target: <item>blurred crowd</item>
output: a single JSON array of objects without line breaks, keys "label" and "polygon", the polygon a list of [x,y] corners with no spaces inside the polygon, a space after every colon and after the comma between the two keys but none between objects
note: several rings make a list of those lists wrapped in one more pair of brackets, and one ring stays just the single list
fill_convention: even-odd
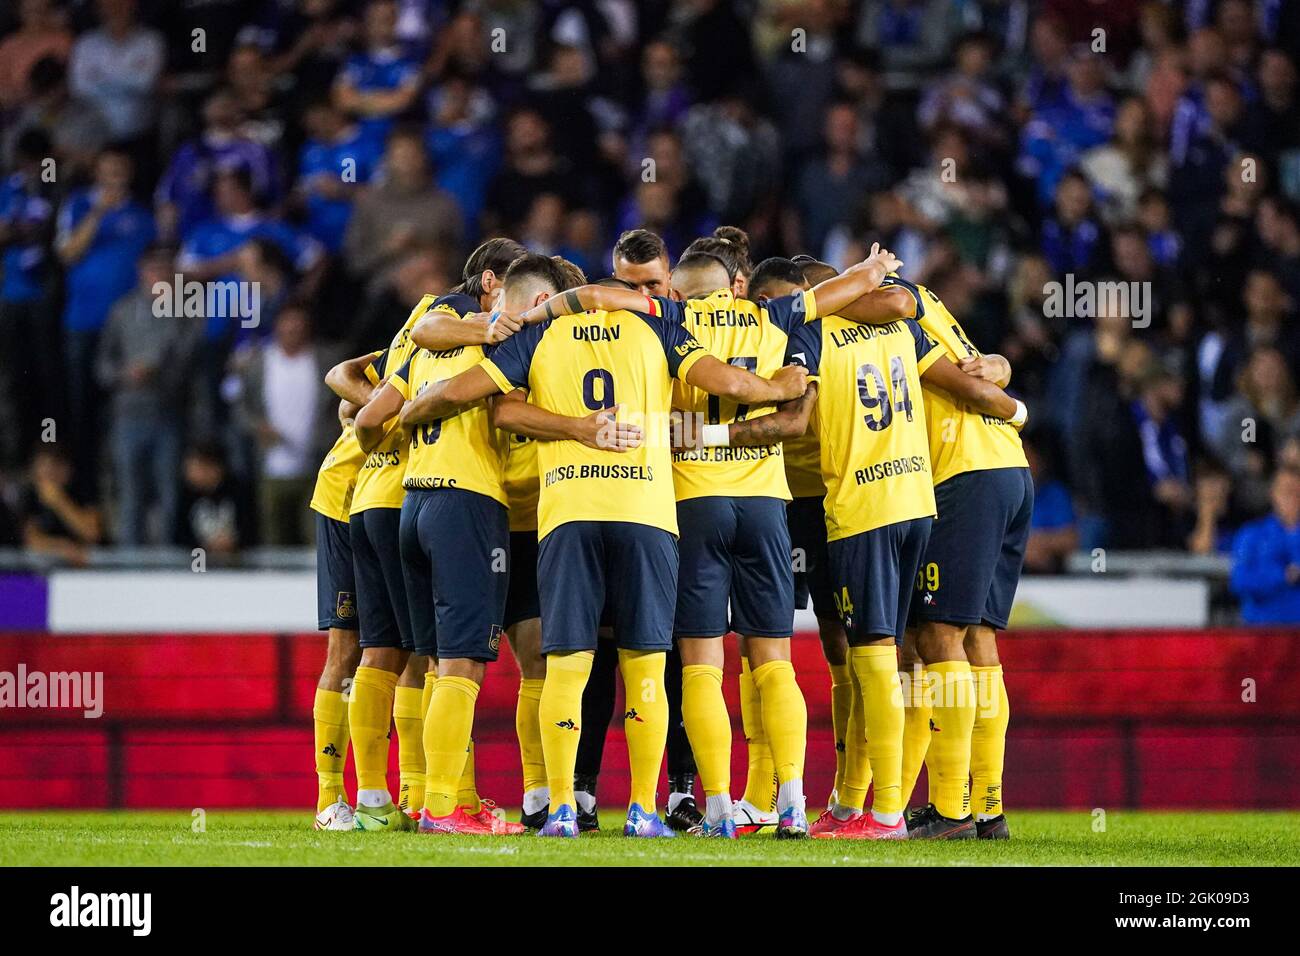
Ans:
[{"label": "blurred crowd", "polygon": [[[227,0],[13,0],[0,14],[0,342],[0,468],[5,476],[0,538],[77,560],[92,543],[201,545],[221,551],[305,543],[311,479],[338,423],[320,380],[332,361],[382,346],[421,293],[453,287],[468,249],[500,233],[604,276],[619,232],[641,226],[662,234],[672,254],[721,223],[748,231],[754,257],[808,253],[842,267],[879,239],[905,260],[904,274],[940,295],[982,349],[1007,354],[1034,424],[1026,437],[1040,493],[1029,570],[1057,571],[1072,550],[1165,548],[1224,553],[1243,524],[1276,513],[1297,490],[1284,474],[1300,466],[1300,104],[1300,3],[1268,0]],[[203,302],[160,318],[156,287],[179,279],[256,284],[255,315]],[[1133,296],[1053,301],[1053,284],[1126,283]]]}]

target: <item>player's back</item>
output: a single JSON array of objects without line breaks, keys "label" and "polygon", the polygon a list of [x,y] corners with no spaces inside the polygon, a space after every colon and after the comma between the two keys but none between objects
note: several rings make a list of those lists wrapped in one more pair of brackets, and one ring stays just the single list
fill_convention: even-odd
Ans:
[{"label": "player's back", "polygon": [[[804,295],[786,297],[766,305],[735,299],[728,288],[702,298],[679,303],[658,300],[667,317],[679,321],[714,357],[769,379],[783,364],[791,326],[804,322]],[[674,454],[674,474],[677,500],[708,496],[766,496],[789,499],[790,493],[785,478],[781,443],[765,446],[737,447],[710,447]],[[680,381],[674,384],[673,407],[700,415],[707,424],[728,424],[774,413],[774,405],[754,406],[734,402]]]},{"label": "player's back", "polygon": [[795,332],[790,346],[792,358],[806,365],[818,384],[818,424],[823,476],[827,487],[826,505],[828,540],[836,540],[890,524],[935,514],[925,415],[920,399],[920,375],[940,354],[915,322],[908,320],[879,325],[860,325],[833,315],[815,321]]},{"label": "player's back", "polygon": [[532,403],[563,416],[583,417],[618,404],[618,420],[640,425],[646,434],[642,446],[623,452],[592,448],[573,440],[539,442],[537,452],[541,488],[538,507],[539,538],[561,524],[573,521],[624,521],[655,526],[676,534],[671,454],[667,439],[673,374],[704,351],[683,329],[654,316],[624,311],[607,312],[597,310],[558,317],[519,332],[492,353],[484,366],[507,389],[527,385]]},{"label": "player's back", "polygon": [[[939,484],[957,474],[988,469],[1028,467],[1018,429],[1008,423],[973,410],[940,389],[926,388],[923,392],[923,401],[929,429],[929,444],[934,483]],[[891,276],[885,282],[909,289],[917,302],[917,322],[954,363],[980,355],[958,321],[931,290]]]}]

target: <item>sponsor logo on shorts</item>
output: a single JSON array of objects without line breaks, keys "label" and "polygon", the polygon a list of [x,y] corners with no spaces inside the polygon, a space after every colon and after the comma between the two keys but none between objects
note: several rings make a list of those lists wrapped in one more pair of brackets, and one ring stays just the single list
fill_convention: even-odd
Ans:
[{"label": "sponsor logo on shorts", "polygon": [[352,620],[356,615],[356,606],[355,595],[351,592],[338,592],[336,603],[336,616],[341,620]]},{"label": "sponsor logo on shorts", "polygon": [[493,624],[491,628],[489,639],[489,649],[494,653],[498,651],[500,646],[502,629],[500,625]]}]

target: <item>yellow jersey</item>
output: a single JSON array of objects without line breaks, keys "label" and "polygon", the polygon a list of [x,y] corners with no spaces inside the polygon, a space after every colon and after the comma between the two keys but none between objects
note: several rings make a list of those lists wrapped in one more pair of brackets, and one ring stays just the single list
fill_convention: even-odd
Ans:
[{"label": "yellow jersey", "polygon": [[825,505],[828,540],[836,540],[907,520],[936,515],[935,499],[931,480],[925,411],[920,399],[920,376],[943,354],[912,319],[880,325],[859,325],[836,316],[825,316],[796,330],[790,341],[790,359],[808,368],[810,380],[818,383],[818,435],[821,451],[821,466],[827,489]]},{"label": "yellow jersey", "polygon": [[[683,302],[657,297],[655,303],[668,320],[681,324],[714,357],[768,379],[783,365],[790,332],[816,316],[815,296],[809,290],[759,303],[736,299],[727,288],[703,298]],[[708,447],[673,454],[673,468],[676,497],[678,501],[707,496],[774,497],[789,501],[791,495],[786,481],[782,444]],[[703,416],[708,424],[727,424],[774,413],[775,405],[751,406],[720,398],[680,381],[674,385],[673,407]]]},{"label": "yellow jersey", "polygon": [[626,522],[652,526],[677,534],[671,453],[667,439],[673,377],[681,380],[706,352],[685,328],[656,314],[593,310],[528,326],[493,349],[481,366],[503,393],[528,387],[532,403],[563,416],[584,417],[599,409],[620,405],[620,419],[642,425],[648,438],[640,447],[624,452],[590,448],[575,440],[537,442],[540,489],[538,504],[538,539],[562,524],[576,521]]},{"label": "yellow jersey", "polygon": [[[451,488],[478,493],[507,505],[504,485],[505,447],[502,435],[492,424],[488,406],[485,399],[466,407],[453,415],[411,427],[403,485],[406,490]],[[417,349],[403,366],[390,378],[390,383],[408,402],[432,385],[476,366],[484,359],[483,346],[459,346],[444,350]]]},{"label": "yellow jersey", "polygon": [[538,443],[528,437],[502,431],[502,439],[507,447],[504,484],[509,508],[509,527],[512,532],[536,531],[538,527],[537,513],[540,488],[538,465]]},{"label": "yellow jersey", "polygon": [[[367,456],[359,472],[350,510],[351,514],[378,507],[400,508],[404,497],[403,481],[406,467],[408,437],[395,418],[389,424],[380,442]],[[454,295],[439,297],[427,293],[418,303],[376,362],[380,378],[388,379],[405,364],[416,347],[411,339],[411,331],[416,322],[428,311],[436,307],[460,316],[465,303],[474,302],[466,296]]]},{"label": "yellow jersey", "polygon": [[[975,411],[943,390],[927,386],[923,391],[923,402],[929,429],[929,444],[934,484],[938,484],[958,474],[974,471],[1028,466],[1019,431],[1007,422]],[[896,277],[888,277],[883,284],[900,286],[911,292],[917,303],[916,321],[954,363],[981,354],[972,344],[959,323],[932,291]]]},{"label": "yellow jersey", "polygon": [[[356,438],[352,424],[344,425],[340,435],[323,460],[319,470],[309,507],[327,517],[346,523],[349,519],[350,507],[359,470],[366,456]],[[365,373],[372,385],[378,383],[379,375],[373,360],[378,358],[384,353],[380,350],[372,353],[372,362],[366,366]]]}]

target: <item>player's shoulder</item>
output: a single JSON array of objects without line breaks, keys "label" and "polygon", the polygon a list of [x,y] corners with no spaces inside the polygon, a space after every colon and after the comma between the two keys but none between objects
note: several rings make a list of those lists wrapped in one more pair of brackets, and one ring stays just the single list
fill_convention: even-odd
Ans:
[{"label": "player's shoulder", "polygon": [[430,310],[439,310],[453,312],[460,317],[480,311],[480,302],[473,297],[463,293],[454,292],[440,295],[433,299],[428,308]]}]

